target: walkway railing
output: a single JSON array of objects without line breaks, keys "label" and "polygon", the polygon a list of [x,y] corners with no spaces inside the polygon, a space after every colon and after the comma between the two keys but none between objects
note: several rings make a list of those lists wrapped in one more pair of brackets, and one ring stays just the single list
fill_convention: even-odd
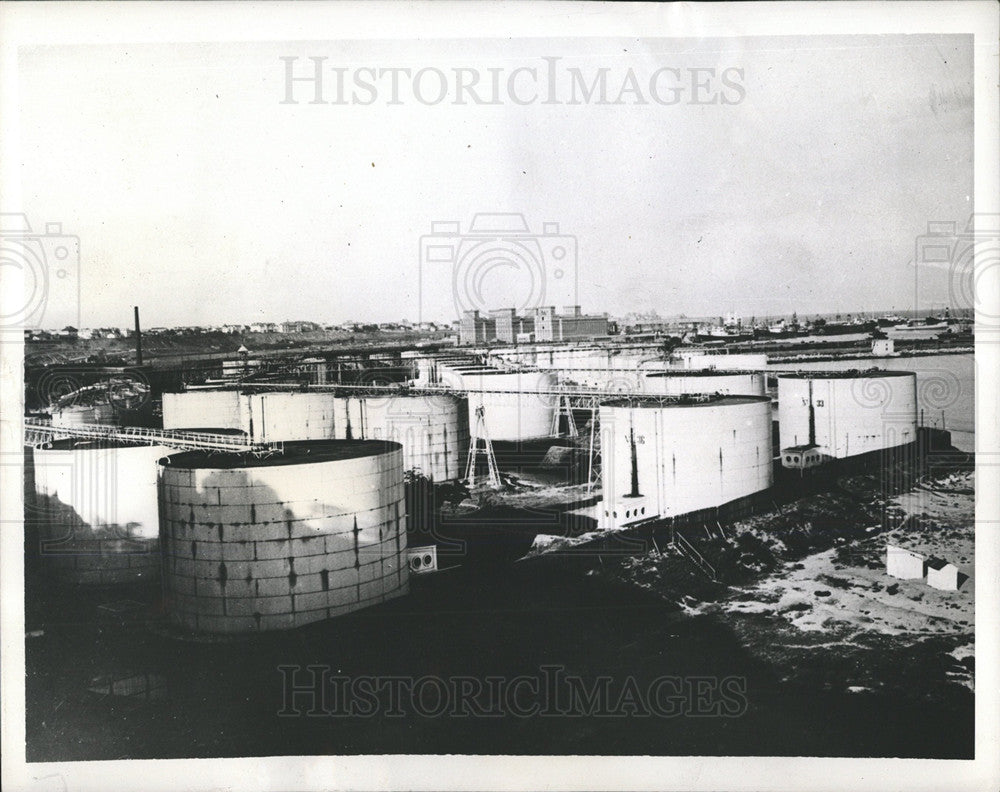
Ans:
[{"label": "walkway railing", "polygon": [[124,427],[96,424],[84,424],[72,426],[55,426],[37,419],[24,418],[25,443],[29,445],[39,445],[59,439],[68,438],[90,439],[137,444],[160,445],[183,450],[215,450],[237,452],[264,450],[279,450],[275,444],[252,443],[243,433],[234,435],[226,434],[188,432],[173,430],[163,430],[138,427]]}]

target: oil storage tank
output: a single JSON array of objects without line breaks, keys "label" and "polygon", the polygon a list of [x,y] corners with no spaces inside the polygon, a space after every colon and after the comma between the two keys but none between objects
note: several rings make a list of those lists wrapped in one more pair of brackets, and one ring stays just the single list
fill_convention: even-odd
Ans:
[{"label": "oil storage tank", "polygon": [[163,550],[163,589],[169,617],[176,625],[198,632],[241,633],[287,629],[349,613],[401,595],[408,591],[408,573],[402,448],[394,442],[356,441],[317,441],[287,444],[282,453],[263,457],[250,453],[221,455],[194,451],[172,455],[160,461],[160,515]]},{"label": "oil storage tank", "polygon": [[[351,437],[349,405],[347,400],[339,400],[330,392],[264,392],[244,395],[243,428],[255,441],[264,443],[315,440]],[[356,408],[356,419],[360,419],[360,414]]]},{"label": "oil storage tank", "polygon": [[458,389],[462,388],[468,375],[473,375],[482,372],[488,372],[497,370],[493,367],[473,364],[467,365],[442,365],[439,369],[437,383],[446,387],[450,387]]},{"label": "oil storage tank", "polygon": [[157,494],[157,461],[171,450],[164,447],[66,439],[54,441],[34,450],[35,506],[34,520],[38,526],[41,569],[57,580],[73,584],[109,585],[146,582],[157,579],[160,569]]},{"label": "oil storage tank", "polygon": [[832,459],[847,459],[910,444],[917,440],[917,388],[915,372],[879,370],[864,371],[810,371],[778,375],[778,404],[779,438],[783,467],[806,467],[805,459],[813,459],[817,463]]},{"label": "oil storage tank", "polygon": [[751,370],[759,371],[765,369],[768,361],[766,353],[711,353],[704,350],[679,349],[674,351],[673,356],[683,368],[692,369]]},{"label": "oil storage tank", "polygon": [[353,397],[336,396],[334,400],[336,413],[334,438],[343,439],[369,439],[394,441],[403,445],[403,470],[412,470],[437,482],[458,479],[461,475],[469,440],[468,410],[466,399],[456,394],[424,395],[369,395]]},{"label": "oil storage tank", "polygon": [[434,357],[428,353],[417,350],[404,350],[400,355],[402,364],[407,368],[408,379],[418,385],[425,385],[434,383],[433,371],[434,363]]},{"label": "oil storage tank", "polygon": [[766,389],[765,374],[758,372],[738,371],[709,370],[680,370],[648,372],[645,376],[643,390],[648,393],[662,395],[702,394],[720,393],[726,395],[765,395]]},{"label": "oil storage tank", "polygon": [[404,470],[412,470],[436,482],[455,480],[463,476],[469,441],[468,405],[466,397],[450,394],[421,396],[368,397],[364,399],[361,425],[361,437],[368,439],[384,439],[402,444]]},{"label": "oil storage tank", "polygon": [[541,371],[518,371],[512,372],[494,369],[463,373],[463,387],[467,390],[470,427],[476,424],[476,410],[482,405],[490,440],[504,442],[517,442],[544,438],[552,435],[553,417],[557,408],[557,399],[551,392],[556,388],[557,380],[553,373]]},{"label": "oil storage tank", "polygon": [[465,398],[456,394],[426,395],[346,395],[330,392],[269,392],[246,395],[245,430],[255,442],[268,443],[339,439],[354,440],[371,439],[396,441],[402,445],[404,470],[413,470],[435,481],[455,480],[461,476],[469,439],[468,410]]},{"label": "oil storage tank", "polygon": [[771,487],[773,480],[771,441],[771,406],[768,397],[741,395],[737,396],[643,397],[612,399],[602,403],[599,409],[603,500],[599,513],[601,528],[614,529],[657,518],[689,516],[709,509],[713,516],[739,513],[750,504],[754,495]]},{"label": "oil storage tank", "polygon": [[596,360],[581,359],[571,365],[559,367],[556,371],[561,381],[610,392],[640,392],[644,375],[637,360],[623,361],[617,361],[615,366],[610,365],[607,360],[594,359]]},{"label": "oil storage tank", "polygon": [[237,389],[223,390],[194,389],[177,393],[164,392],[162,398],[163,429],[243,429],[247,421],[245,414],[245,401]]},{"label": "oil storage tank", "polygon": [[89,405],[73,405],[52,411],[52,426],[67,427],[101,424],[105,425],[114,423],[114,409],[110,404],[100,403]]}]

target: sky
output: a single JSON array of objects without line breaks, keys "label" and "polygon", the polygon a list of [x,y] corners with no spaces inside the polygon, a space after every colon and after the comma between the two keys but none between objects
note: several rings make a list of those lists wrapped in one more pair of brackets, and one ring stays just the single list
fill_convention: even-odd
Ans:
[{"label": "sky", "polygon": [[[80,240],[79,274],[54,286],[42,325],[127,326],[137,303],[147,327],[305,319],[320,322],[454,319],[461,308],[575,304],[587,312],[762,316],[964,306],[947,267],[914,267],[915,245],[931,220],[964,223],[973,209],[972,43],[968,36],[889,36],[725,39],[541,39],[45,46],[22,49],[19,61],[23,209],[36,233],[55,221]],[[469,234],[474,215],[520,212],[529,230],[492,244]],[[476,77],[479,103],[456,87],[455,69]],[[286,82],[287,75],[310,77],[321,63],[320,104],[312,81]],[[408,69],[394,98],[389,73],[365,70]],[[607,96],[583,91],[603,73]],[[452,222],[446,232],[424,240],[438,221]]]}]

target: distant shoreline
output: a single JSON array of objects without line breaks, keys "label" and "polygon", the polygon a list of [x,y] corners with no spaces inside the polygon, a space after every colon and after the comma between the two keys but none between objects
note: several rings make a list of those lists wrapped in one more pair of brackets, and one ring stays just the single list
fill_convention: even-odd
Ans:
[{"label": "distant shoreline", "polygon": [[950,347],[935,350],[925,349],[904,350],[890,355],[874,355],[870,353],[855,353],[839,355],[834,354],[798,355],[782,355],[768,356],[768,364],[779,364],[797,362],[830,362],[850,360],[880,360],[919,357],[928,357],[944,355],[975,354],[974,346]]}]

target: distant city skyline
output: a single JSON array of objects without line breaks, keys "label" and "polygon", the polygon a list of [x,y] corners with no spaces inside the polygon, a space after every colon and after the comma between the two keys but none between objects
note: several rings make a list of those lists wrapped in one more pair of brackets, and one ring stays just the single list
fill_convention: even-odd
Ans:
[{"label": "distant city skyline", "polygon": [[[327,328],[344,328],[354,325],[396,325],[417,328],[422,324],[435,325],[440,329],[457,327],[461,320],[421,322],[405,317],[395,319],[379,320],[352,319],[334,322],[311,319],[296,320],[284,319],[262,319],[251,322],[214,322],[206,324],[176,325],[142,325],[143,332],[162,329],[173,330],[189,328],[207,330],[215,328],[250,327],[257,325],[281,325],[287,322],[303,322],[315,324]],[[812,313],[795,311],[783,314],[734,314],[743,321],[760,323],[792,318],[794,314],[802,321],[820,318],[830,320],[839,316],[845,319],[855,317],[870,319],[896,315],[906,318],[943,314],[945,305],[934,308],[900,309],[891,307],[873,311],[837,311]],[[619,322],[633,320],[637,323],[644,321],[652,321],[686,323],[714,323],[732,313],[727,311],[701,315],[673,314],[661,314],[653,310],[645,312],[630,311],[620,314],[607,313],[609,321]],[[111,323],[104,325],[70,325],[79,330],[102,329],[115,329],[131,332],[135,326],[131,323]],[[949,309],[955,318],[972,317],[972,309]],[[42,331],[56,331],[65,329],[65,325],[38,328]],[[600,315],[606,312],[594,311]]]},{"label": "distant city skyline", "polygon": [[[563,285],[586,310],[713,316],[734,310],[756,316],[967,307],[947,263],[914,269],[915,245],[930,221],[952,221],[962,228],[972,209],[972,45],[968,36],[915,35],[701,40],[348,41],[335,43],[48,46],[20,50],[22,208],[37,233],[52,221],[80,240],[79,313],[54,299],[43,326],[128,326],[128,306],[139,303],[149,326],[241,324],[304,316],[330,325],[357,316],[366,321],[454,321],[464,294],[453,262],[422,261],[421,243],[436,222],[449,221],[460,239],[478,212],[522,212],[534,239],[551,223],[575,245]],[[627,69],[741,71],[741,92],[726,93],[729,104],[599,102],[492,106],[419,103],[315,106],[300,85],[297,104],[286,104],[286,57],[302,71],[318,55],[330,69],[365,64],[450,69],[533,68],[549,56],[591,78],[604,72],[617,93]],[[532,298],[503,266],[486,271],[474,287],[499,304]],[[543,281],[551,286],[555,265],[543,247],[538,255]]]}]

